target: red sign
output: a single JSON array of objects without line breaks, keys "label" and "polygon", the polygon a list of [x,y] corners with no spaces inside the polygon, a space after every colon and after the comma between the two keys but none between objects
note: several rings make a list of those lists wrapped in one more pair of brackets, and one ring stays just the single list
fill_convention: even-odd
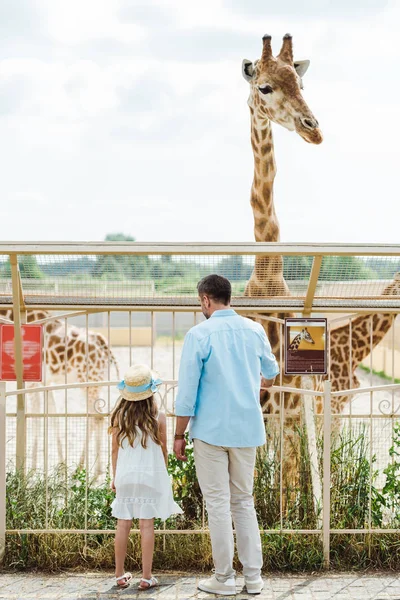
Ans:
[{"label": "red sign", "polygon": [[[43,331],[41,325],[22,325],[21,329],[22,335],[23,361],[23,380],[39,382],[42,381],[42,361]],[[14,325],[3,324],[0,328],[0,380],[7,381],[16,381],[15,364]]]}]

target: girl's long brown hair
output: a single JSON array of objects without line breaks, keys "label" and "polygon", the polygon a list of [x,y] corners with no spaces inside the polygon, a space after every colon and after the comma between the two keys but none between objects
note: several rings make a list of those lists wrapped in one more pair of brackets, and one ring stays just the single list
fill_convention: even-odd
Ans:
[{"label": "girl's long brown hair", "polygon": [[161,445],[161,440],[157,418],[158,414],[158,409],[153,396],[141,401],[129,401],[122,398],[117,404],[111,416],[111,424],[108,431],[111,435],[117,428],[117,442],[119,447],[126,436],[132,448],[136,439],[140,430],[141,434],[141,444],[143,448],[147,447],[148,436],[158,445]]}]

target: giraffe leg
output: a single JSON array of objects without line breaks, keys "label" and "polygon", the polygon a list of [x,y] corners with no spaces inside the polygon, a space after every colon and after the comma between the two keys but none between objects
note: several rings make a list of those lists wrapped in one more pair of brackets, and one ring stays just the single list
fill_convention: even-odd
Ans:
[{"label": "giraffe leg", "polygon": [[[36,427],[32,427],[32,436],[33,440],[32,445],[32,455],[31,453],[32,461],[32,468],[34,471],[37,469],[38,455],[38,435]],[[26,386],[32,389],[32,393],[28,394],[32,399],[32,410],[31,412],[35,414],[39,414],[40,408],[40,399],[38,394],[34,389],[40,385],[37,383],[33,383]]]},{"label": "giraffe leg", "polygon": [[95,459],[94,466],[96,479],[102,474],[102,460],[101,447],[102,433],[104,418],[99,411],[101,410],[102,406],[99,396],[99,387],[88,387],[88,413],[87,417],[88,421],[87,426],[87,445],[83,446],[79,464],[82,469],[86,464],[85,457],[86,451],[86,446],[89,451],[93,438],[95,445]]},{"label": "giraffe leg", "polygon": [[[64,455],[61,438],[60,419],[56,416],[55,423],[54,432],[56,440],[57,446],[57,451],[58,465],[63,461]],[[48,391],[49,396],[48,407],[50,415],[56,413],[56,406],[55,399],[53,391]]]},{"label": "giraffe leg", "polygon": [[104,421],[104,417],[101,413],[102,408],[104,408],[104,401],[99,397],[100,388],[96,387],[90,387],[88,391],[89,397],[89,437],[88,448],[94,439],[94,453],[95,457],[94,464],[94,473],[95,479],[98,479],[103,472],[102,447],[102,436]]}]

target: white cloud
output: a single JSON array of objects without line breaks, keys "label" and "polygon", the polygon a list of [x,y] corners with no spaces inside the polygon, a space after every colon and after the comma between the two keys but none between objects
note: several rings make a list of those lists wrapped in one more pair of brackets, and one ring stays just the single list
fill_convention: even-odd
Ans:
[{"label": "white cloud", "polygon": [[[37,0],[42,43],[41,52],[23,55],[14,52],[20,31],[26,32],[26,19],[14,19],[5,59],[0,62],[0,160],[8,166],[0,182],[0,192],[7,205],[7,220],[2,220],[1,238],[29,239],[102,239],[106,233],[122,229],[140,239],[240,241],[253,239],[252,215],[249,202],[252,167],[247,85],[241,76],[241,59],[258,57],[266,25],[277,51],[283,33],[292,30],[297,57],[311,59],[311,68],[305,79],[305,98],[322,126],[326,141],[319,147],[308,146],[297,136],[274,126],[278,175],[274,194],[284,241],[398,241],[398,210],[392,199],[397,183],[397,142],[400,132],[397,115],[399,49],[396,41],[400,17],[398,5],[391,3],[384,11],[364,14],[361,22],[336,15],[314,17],[294,8],[290,17],[277,13],[265,24],[260,12],[232,11],[224,0],[209,0],[200,4],[180,1],[152,2],[99,0],[71,1]],[[24,39],[35,51],[40,41]],[[38,214],[35,205],[41,208],[33,231],[32,220]]]},{"label": "white cloud", "polygon": [[54,41],[70,45],[91,41],[101,38],[116,39],[120,42],[126,44],[140,42],[146,35],[143,27],[132,23],[121,23],[118,18],[118,11],[122,2],[118,0],[67,0],[41,0],[42,13],[46,26],[48,34]]}]

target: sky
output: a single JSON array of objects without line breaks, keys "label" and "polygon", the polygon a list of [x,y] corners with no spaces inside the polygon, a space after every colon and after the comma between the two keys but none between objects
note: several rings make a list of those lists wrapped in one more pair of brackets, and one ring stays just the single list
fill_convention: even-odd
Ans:
[{"label": "sky", "polygon": [[1,241],[99,241],[112,232],[133,235],[139,241],[175,241],[240,242],[253,240],[253,219],[249,199],[253,170],[248,102],[249,87],[241,74],[241,60],[260,58],[263,33],[272,34],[275,53],[279,52],[282,35],[292,32],[296,59],[311,59],[311,65],[304,79],[304,96],[325,135],[321,146],[308,145],[295,133],[273,126],[278,173],[275,182],[275,201],[283,242],[325,242],[400,243],[398,184],[400,125],[399,119],[400,3],[394,0],[201,0],[0,0],[0,158],[1,162],[0,195],[2,210],[0,233]]}]

